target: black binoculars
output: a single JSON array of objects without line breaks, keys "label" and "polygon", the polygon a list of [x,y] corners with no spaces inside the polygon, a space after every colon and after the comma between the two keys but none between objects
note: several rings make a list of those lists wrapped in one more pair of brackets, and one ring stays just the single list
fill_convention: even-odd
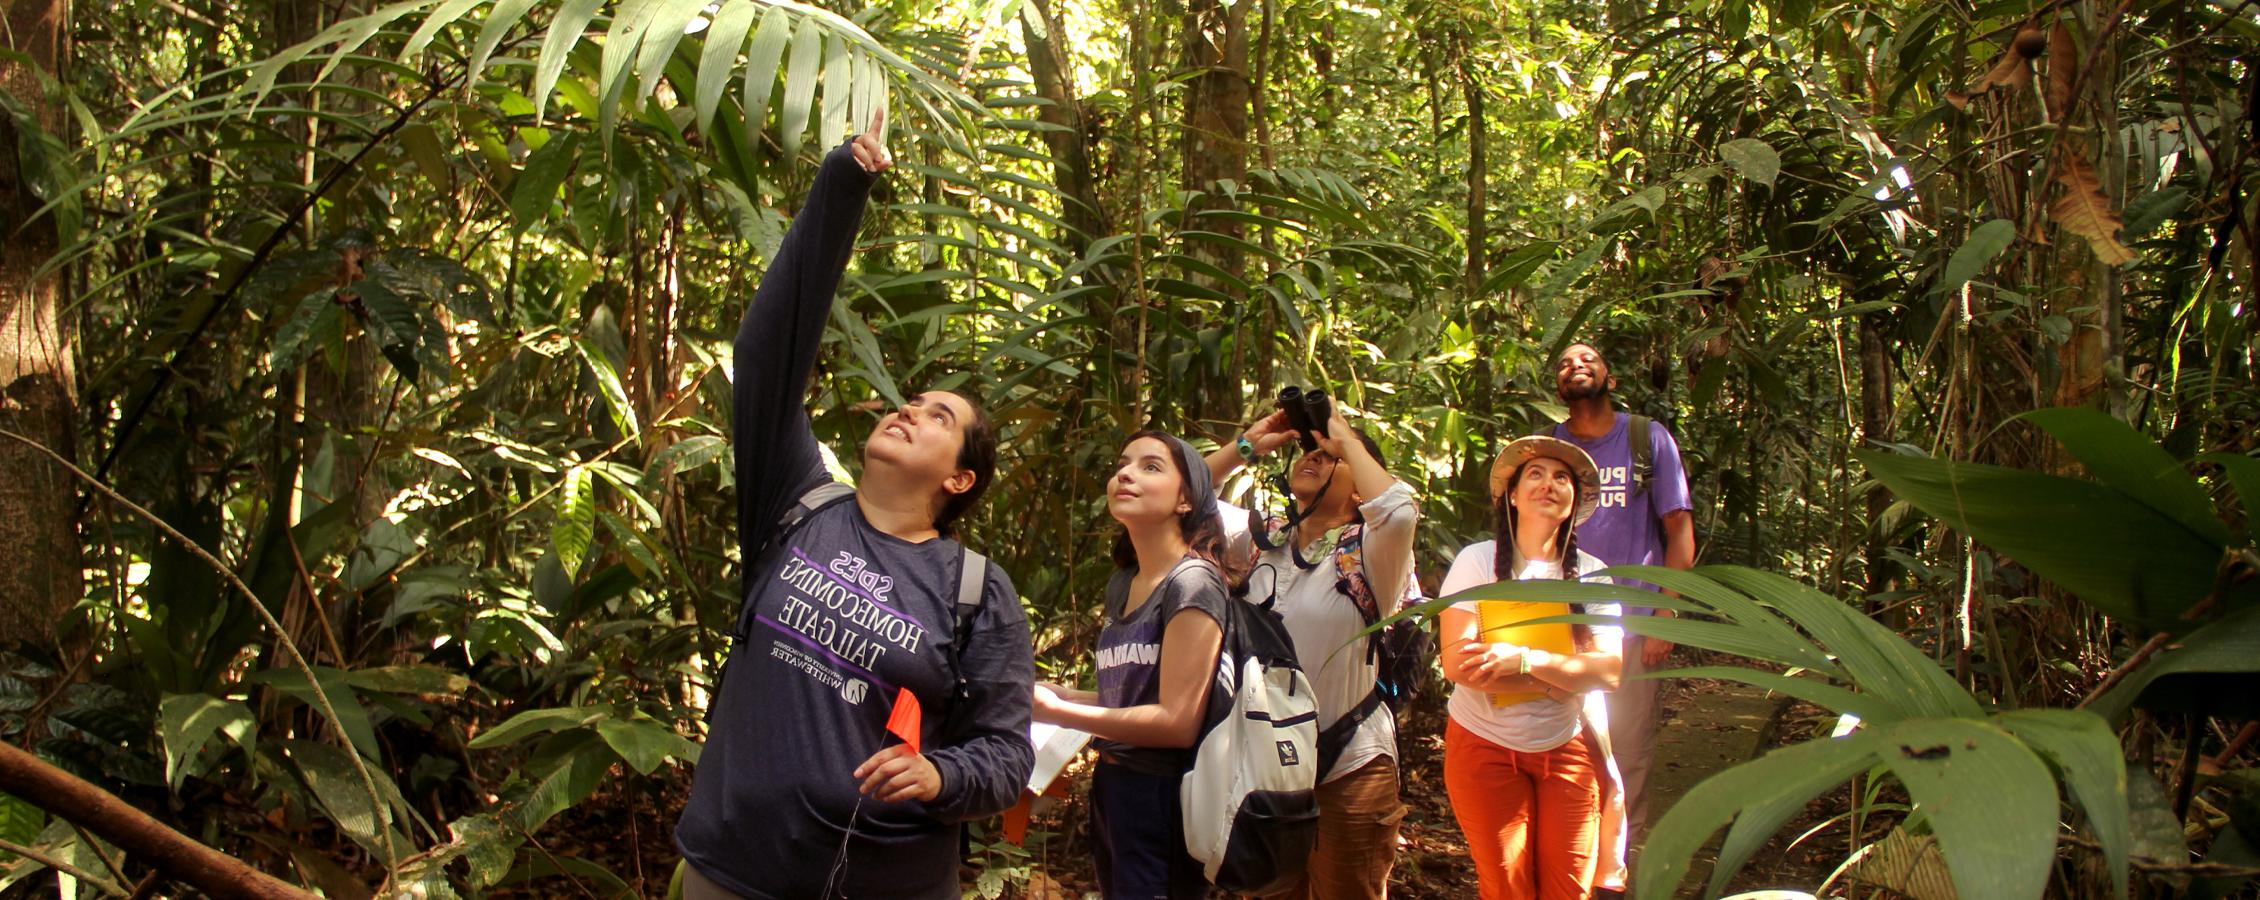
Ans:
[{"label": "black binoculars", "polygon": [[1326,432],[1333,415],[1330,399],[1324,391],[1314,388],[1306,390],[1297,386],[1287,386],[1279,392],[1278,407],[1286,413],[1291,427],[1298,432],[1301,445],[1306,452],[1318,449],[1316,435]]}]

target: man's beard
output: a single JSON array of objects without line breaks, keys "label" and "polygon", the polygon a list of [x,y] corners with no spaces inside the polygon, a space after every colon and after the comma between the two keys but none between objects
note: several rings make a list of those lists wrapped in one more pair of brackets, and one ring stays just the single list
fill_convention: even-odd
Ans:
[{"label": "man's beard", "polygon": [[1560,398],[1566,401],[1578,401],[1608,397],[1609,389],[1605,379],[1595,379],[1582,384],[1567,384],[1559,385],[1557,391]]}]

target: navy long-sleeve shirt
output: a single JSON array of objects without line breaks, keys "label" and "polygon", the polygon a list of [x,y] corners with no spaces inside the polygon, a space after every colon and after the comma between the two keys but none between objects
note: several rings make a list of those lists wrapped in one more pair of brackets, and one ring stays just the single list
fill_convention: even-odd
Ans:
[{"label": "navy long-sleeve shirt", "polygon": [[[734,447],[739,496],[738,535],[746,579],[737,641],[714,701],[712,728],[674,837],[686,860],[719,885],[744,897],[801,900],[842,894],[856,898],[956,898],[960,822],[1001,812],[1016,801],[1034,764],[1028,733],[1033,669],[1028,624],[1008,577],[990,565],[982,605],[962,651],[957,644],[955,610],[961,548],[946,537],[910,543],[872,527],[854,501],[828,504],[779,537],[781,518],[805,493],[828,478],[803,403],[830,308],[873,182],[843,145],[829,154],[745,313],[735,342]],[[934,801],[885,803],[859,798],[853,768],[889,743],[884,726],[901,688],[915,694],[923,710],[920,746],[942,777]],[[969,693],[956,697],[958,664],[962,665]]]}]

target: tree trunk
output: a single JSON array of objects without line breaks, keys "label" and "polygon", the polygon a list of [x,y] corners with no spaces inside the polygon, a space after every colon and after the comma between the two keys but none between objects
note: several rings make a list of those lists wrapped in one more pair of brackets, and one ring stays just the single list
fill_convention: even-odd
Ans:
[{"label": "tree trunk", "polygon": [[[1184,190],[1203,194],[1187,209],[1187,226],[1244,238],[1244,226],[1222,218],[1193,218],[1201,210],[1238,208],[1238,203],[1215,193],[1219,181],[1243,185],[1246,179],[1250,96],[1247,22],[1250,3],[1225,4],[1217,0],[1189,0],[1183,19],[1182,65],[1192,74],[1185,97],[1183,112],[1181,184]],[[1202,364],[1186,410],[1189,420],[1238,422],[1238,373],[1225,371],[1220,359]],[[1204,241],[1187,242],[1184,251],[1223,270],[1235,280],[1245,281],[1244,253]],[[1238,283],[1196,279],[1232,298],[1232,308],[1246,304],[1248,298]]]},{"label": "tree trunk", "polygon": [[[1869,314],[1859,319],[1859,352],[1861,387],[1861,410],[1860,441],[1863,446],[1892,439],[1890,428],[1892,395],[1889,344],[1881,314]],[[1885,554],[1886,542],[1879,525],[1890,502],[1888,492],[1872,487],[1866,497],[1868,531],[1865,550],[1866,594],[1873,595],[1888,589],[1888,560]]]},{"label": "tree trunk", "polygon": [[[1468,407],[1475,423],[1489,423],[1496,412],[1497,377],[1492,364],[1492,352],[1502,345],[1493,305],[1481,293],[1487,274],[1487,125],[1484,107],[1484,88],[1476,67],[1467,58],[1473,47],[1463,47],[1459,72],[1465,98],[1468,145],[1466,216],[1465,309],[1473,345],[1476,349]],[[1487,496],[1489,473],[1489,445],[1471,438],[1462,465],[1462,484],[1475,496]],[[1478,424],[1470,433],[1492,433],[1500,430]]]},{"label": "tree trunk", "polygon": [[1064,237],[1064,245],[1080,257],[1090,241],[1111,231],[1097,192],[1089,151],[1091,137],[1082,107],[1074,89],[1071,72],[1059,43],[1065,28],[1047,0],[1033,0],[1033,15],[1044,24],[1040,35],[1025,14],[1020,22],[1037,93],[1050,103],[1037,109],[1038,120],[1057,127],[1042,133],[1052,159],[1054,182],[1067,202],[1062,203],[1068,232]]},{"label": "tree trunk", "polygon": [[[2052,267],[2063,276],[2063,284],[2051,294],[2050,312],[2071,322],[2069,336],[2057,349],[2056,382],[2051,396],[2035,400],[2053,406],[2105,406],[2104,388],[2107,376],[2118,367],[2118,335],[2122,297],[2117,268],[2099,259],[2090,242],[2060,226],[2055,233]],[[2091,161],[2102,192],[2114,210],[2123,207],[2122,149],[2119,140],[2101,140],[2094,135],[2116,135],[2114,90],[2117,82],[2115,55],[2107,46],[2077,46],[2066,29],[2051,45],[2048,60],[2052,119],[2061,125],[2084,122],[2092,127],[2062,132],[2054,165],[2058,174],[2069,164]],[[2088,41],[2110,4],[2079,3],[2079,15],[2065,14],[2063,29],[2075,18],[2085,19]],[[2061,470],[2071,466],[2067,455],[2051,452],[2051,468]],[[2063,191],[2062,185],[2035,186],[2038,191]],[[2078,96],[2058,96],[2073,89]],[[2084,82],[2077,77],[2086,68]]]},{"label": "tree trunk", "polygon": [[[42,174],[20,170],[19,143],[39,139],[0,117],[0,220],[10,232],[0,239],[0,426],[39,442],[67,458],[74,457],[75,370],[70,328],[65,319],[61,280],[54,274],[34,278],[34,272],[59,248],[55,220],[29,218],[42,204],[30,187]],[[59,621],[81,593],[80,550],[76,526],[76,487],[67,472],[15,441],[0,444],[0,530],[0,630],[0,642],[52,645]],[[38,126],[48,134],[59,134],[66,120],[41,85],[40,74],[59,75],[68,63],[67,32],[68,3],[63,0],[12,0],[6,7],[0,46],[29,60],[30,65],[0,57],[0,88],[26,106]]]}]

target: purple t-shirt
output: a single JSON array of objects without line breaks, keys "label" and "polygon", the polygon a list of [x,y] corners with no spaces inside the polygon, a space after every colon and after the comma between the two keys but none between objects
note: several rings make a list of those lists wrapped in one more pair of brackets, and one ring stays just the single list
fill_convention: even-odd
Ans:
[{"label": "purple t-shirt", "polygon": [[[1629,413],[1617,412],[1614,426],[1599,438],[1588,441],[1574,436],[1565,422],[1554,427],[1553,435],[1575,444],[1592,456],[1600,470],[1600,504],[1591,518],[1577,529],[1577,548],[1610,565],[1663,565],[1665,546],[1661,518],[1670,512],[1692,509],[1690,493],[1676,441],[1662,422],[1652,422],[1648,430],[1651,444],[1652,475],[1644,495],[1632,497],[1632,458],[1629,439]],[[1649,610],[1630,606],[1626,614],[1645,614]],[[1644,588],[1653,586],[1628,580],[1624,583]]]}]

